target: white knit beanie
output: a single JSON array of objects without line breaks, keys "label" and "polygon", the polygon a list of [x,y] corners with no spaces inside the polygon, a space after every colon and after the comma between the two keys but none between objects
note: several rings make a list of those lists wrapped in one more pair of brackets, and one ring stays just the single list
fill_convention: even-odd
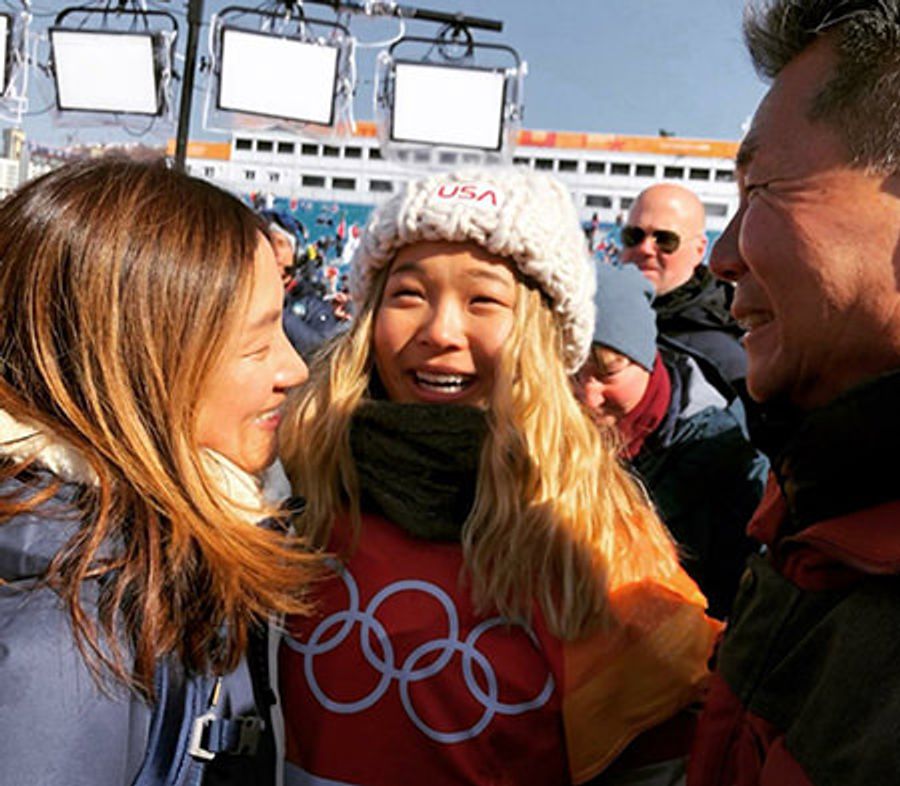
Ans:
[{"label": "white knit beanie", "polygon": [[574,373],[586,361],[593,335],[595,274],[584,235],[568,190],[558,181],[547,175],[505,168],[444,173],[409,183],[405,190],[374,210],[352,261],[351,289],[354,300],[364,302],[376,273],[390,263],[400,248],[421,241],[473,242],[496,255],[514,262],[521,274],[535,283],[549,300],[564,337],[564,362],[569,373]]}]

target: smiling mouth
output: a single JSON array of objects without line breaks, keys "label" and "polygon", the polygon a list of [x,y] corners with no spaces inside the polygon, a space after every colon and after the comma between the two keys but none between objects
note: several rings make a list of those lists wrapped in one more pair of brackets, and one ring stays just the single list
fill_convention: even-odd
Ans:
[{"label": "smiling mouth", "polygon": [[736,320],[741,328],[748,333],[749,333],[772,322],[774,318],[772,315],[765,312],[754,312],[742,316]]},{"label": "smiling mouth", "polygon": [[476,379],[474,375],[437,373],[420,371],[414,372],[413,377],[416,385],[423,390],[432,393],[447,395],[457,395],[462,393],[472,386]]},{"label": "smiling mouth", "polygon": [[277,428],[282,418],[282,411],[280,407],[261,413],[256,419],[256,423],[264,428],[273,429]]}]

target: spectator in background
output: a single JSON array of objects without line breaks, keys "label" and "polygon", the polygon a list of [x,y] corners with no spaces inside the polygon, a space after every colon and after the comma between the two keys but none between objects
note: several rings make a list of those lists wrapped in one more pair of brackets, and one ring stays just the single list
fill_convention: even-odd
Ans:
[{"label": "spectator in background", "polygon": [[605,239],[604,260],[607,264],[619,265],[619,259],[621,250],[616,241],[616,231],[612,230],[606,233]]},{"label": "spectator in background", "polygon": [[688,781],[694,786],[866,786],[898,783],[900,776],[900,490],[896,458],[900,435],[900,4],[896,0],[770,0],[748,4],[744,34],[756,68],[773,81],[737,154],[740,207],[711,254],[712,272],[735,285],[733,312],[747,329],[748,390],[763,406],[753,438],[771,457],[773,476],[749,531],[767,546],[764,555],[752,558],[717,658],[717,672],[698,733]]},{"label": "spectator in background", "polygon": [[715,279],[703,262],[707,246],[704,206],[696,195],[684,187],[667,183],[650,186],[640,194],[630,209],[627,221],[621,231],[622,249],[618,256],[621,264],[634,264],[654,286],[657,295],[652,308],[656,311],[660,344],[688,354],[697,361],[706,377],[730,402],[743,393],[746,373],[746,357],[739,340],[743,332],[728,312],[731,300],[731,287]]},{"label": "spectator in background", "polygon": [[599,237],[601,230],[598,212],[594,212],[591,217],[590,221],[584,224],[584,229],[589,251],[593,253],[598,250],[600,239]]},{"label": "spectator in background", "polygon": [[304,360],[309,362],[315,352],[325,341],[344,329],[349,318],[346,295],[339,298],[328,297],[324,287],[313,279],[308,268],[310,260],[304,257],[305,228],[291,216],[277,211],[263,211],[261,215],[268,221],[269,232],[285,288],[283,315],[283,327],[291,343]]},{"label": "spectator in background", "polygon": [[652,308],[653,286],[631,266],[620,268],[601,264],[597,269],[596,313],[592,349],[588,361],[576,376],[576,392],[600,426],[614,427],[622,437],[623,453],[646,486],[662,518],[682,548],[682,562],[709,599],[711,613],[721,619],[728,615],[752,543],[744,531],[763,491],[768,462],[752,448],[724,398],[706,381],[692,357],[667,348],[658,349],[655,314]]},{"label": "spectator in background", "polygon": [[270,239],[286,290],[292,288],[297,271],[301,250],[306,237],[306,231],[302,224],[290,215],[279,211],[265,210],[259,213],[268,225]]}]

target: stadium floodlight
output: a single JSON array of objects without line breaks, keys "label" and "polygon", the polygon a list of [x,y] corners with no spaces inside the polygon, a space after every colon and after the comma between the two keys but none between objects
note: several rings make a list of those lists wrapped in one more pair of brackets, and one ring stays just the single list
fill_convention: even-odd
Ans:
[{"label": "stadium floodlight", "polygon": [[150,34],[67,30],[53,29],[50,34],[59,109],[153,115],[159,114],[161,108],[158,96],[158,81],[153,59],[153,38]]},{"label": "stadium floodlight", "polygon": [[281,10],[228,6],[213,17],[210,32],[210,76],[207,82],[204,123],[208,129],[227,130],[276,127],[306,132],[314,128],[330,129],[336,126],[352,105],[354,77],[353,54],[355,42],[347,26],[339,22],[314,18],[306,14],[301,3],[287,3]]},{"label": "stadium floodlight", "polygon": [[340,49],[336,46],[225,26],[222,31],[217,105],[219,109],[329,126],[333,124]]},{"label": "stadium floodlight", "polygon": [[[148,22],[155,17],[164,17],[177,31],[177,23],[169,13],[133,10],[103,11],[87,8],[69,8],[57,16],[55,25],[49,31],[58,110],[65,112],[71,111],[159,116],[167,109],[164,86],[168,81],[168,71],[174,35],[150,28]],[[102,28],[62,27],[61,22],[71,11],[83,14],[100,13],[104,16]],[[132,28],[137,17],[144,19],[144,30],[124,29],[110,29],[107,18],[129,16]]]},{"label": "stadium floodlight", "polygon": [[11,48],[10,44],[12,29],[12,21],[10,16],[4,13],[0,13],[0,97],[4,94],[6,89],[10,67],[9,64],[9,55]]},{"label": "stadium floodlight", "polygon": [[394,66],[394,97],[389,136],[393,141],[474,148],[499,151],[502,145],[505,108],[506,78],[503,70],[436,65],[397,61]]},{"label": "stadium floodlight", "polygon": [[38,38],[29,32],[32,15],[26,8],[18,13],[0,13],[0,124],[16,126],[20,126],[28,108],[28,87],[29,63],[35,60]]},{"label": "stadium floodlight", "polygon": [[[492,159],[504,157],[511,148],[511,139],[522,115],[522,87],[526,67],[513,48],[499,44],[475,43],[465,25],[451,24],[436,38],[402,37],[379,54],[375,100],[379,133],[384,151],[391,155],[418,148],[440,148],[465,151],[479,151]],[[398,47],[409,44],[428,47],[423,58],[395,57]]]}]

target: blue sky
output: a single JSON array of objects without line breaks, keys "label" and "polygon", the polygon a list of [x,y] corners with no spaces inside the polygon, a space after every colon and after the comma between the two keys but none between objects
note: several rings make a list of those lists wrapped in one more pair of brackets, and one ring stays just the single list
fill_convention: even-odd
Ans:
[{"label": "blue sky", "polygon": [[[741,41],[740,24],[743,0],[457,0],[411,0],[406,4],[450,12],[463,12],[504,22],[504,33],[475,33],[479,40],[506,43],[516,48],[529,65],[525,88],[525,127],[532,128],[654,135],[662,128],[684,136],[737,139],[766,88],[754,73]],[[27,119],[26,128],[31,139],[44,142],[135,141],[141,123],[134,124],[130,134],[119,128],[57,127],[48,113]],[[371,118],[371,50],[360,51],[357,117]],[[397,21],[359,18],[353,21],[352,30],[363,42],[389,38],[397,30]],[[44,77],[34,78],[33,110],[46,105],[53,97]],[[203,129],[199,112],[194,111],[191,138],[223,138]],[[36,0],[34,7],[39,12],[56,12],[65,4]],[[407,32],[423,35],[435,32],[436,27],[413,22]],[[309,5],[310,15],[331,17],[328,8]],[[174,128],[148,135],[147,142],[174,135]],[[226,3],[206,0],[206,15]],[[185,6],[184,2],[154,4],[177,11]],[[199,107],[202,97],[197,90],[194,104]],[[35,18],[41,26],[47,18]]]}]

